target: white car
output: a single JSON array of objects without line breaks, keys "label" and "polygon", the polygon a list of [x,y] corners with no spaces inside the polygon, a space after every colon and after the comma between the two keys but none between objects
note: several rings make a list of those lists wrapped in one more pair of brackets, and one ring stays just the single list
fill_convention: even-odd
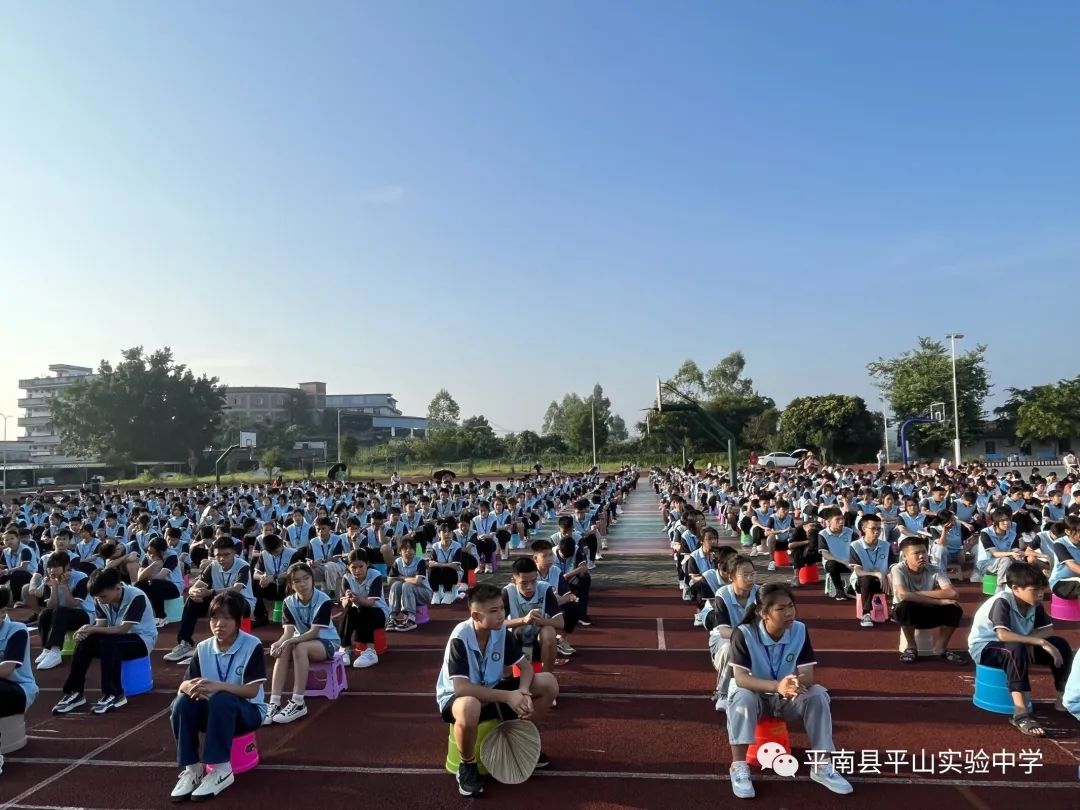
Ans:
[{"label": "white car", "polygon": [[768,468],[781,467],[793,467],[798,465],[801,461],[803,455],[807,452],[806,449],[798,449],[791,452],[773,452],[758,458],[758,465]]}]

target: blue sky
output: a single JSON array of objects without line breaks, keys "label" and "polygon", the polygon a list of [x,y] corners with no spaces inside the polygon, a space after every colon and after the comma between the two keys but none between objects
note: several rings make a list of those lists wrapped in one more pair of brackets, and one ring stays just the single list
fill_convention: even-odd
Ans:
[{"label": "blue sky", "polygon": [[1075,46],[1080,7],[1069,3],[868,3],[411,2],[290,4],[7,4],[0,32],[0,274],[6,301],[0,365],[0,412],[15,413],[16,382],[57,362],[93,365],[131,345],[172,346],[179,360],[235,384],[285,385],[325,379],[332,394],[392,390],[408,413],[422,413],[436,389],[448,387],[468,414],[482,412],[503,429],[538,428],[548,401],[600,381],[631,424],[653,396],[656,374],[669,375],[689,356],[705,368],[739,347],[758,388],[784,405],[795,395],[838,391],[873,397],[865,363],[909,349],[920,334],[967,333],[967,343],[986,342],[995,390],[1050,381],[1080,370],[1049,343],[1070,333],[1080,280],[1080,55]]}]

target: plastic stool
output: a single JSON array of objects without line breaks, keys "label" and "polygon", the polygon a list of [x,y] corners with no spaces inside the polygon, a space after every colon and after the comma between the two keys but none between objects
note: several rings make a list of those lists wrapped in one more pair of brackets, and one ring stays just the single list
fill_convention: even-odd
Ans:
[{"label": "plastic stool", "polygon": [[791,564],[789,553],[785,550],[776,550],[773,554],[773,561],[776,566],[786,566]]},{"label": "plastic stool", "polygon": [[415,620],[418,626],[426,624],[430,621],[428,604],[417,605]]},{"label": "plastic stool", "polygon": [[165,612],[165,618],[167,625],[181,621],[184,604],[184,600],[178,596],[177,598],[165,600],[164,606]]},{"label": "plastic stool", "polygon": [[510,548],[515,549],[522,548],[524,544],[521,535],[513,533],[510,540]]},{"label": "plastic stool", "polygon": [[27,739],[24,713],[0,718],[0,755],[5,755],[19,750],[26,746]]},{"label": "plastic stool", "polygon": [[885,595],[881,593],[877,593],[872,596],[871,601],[870,610],[864,612],[861,593],[856,595],[856,618],[861,619],[865,612],[870,613],[871,618],[874,623],[883,623],[889,620],[889,609]]},{"label": "plastic stool", "polygon": [[1050,614],[1052,619],[1064,621],[1080,621],[1080,599],[1065,599],[1053,594],[1051,595]]},{"label": "plastic stool", "polygon": [[370,566],[379,572],[384,577],[388,575],[388,568],[387,564],[383,563],[375,563]]},{"label": "plastic stool", "polygon": [[[230,763],[234,774],[242,774],[255,768],[260,762],[259,753],[257,748],[255,731],[241,736],[234,737],[230,753]],[[206,766],[206,773],[212,772],[212,766]]]},{"label": "plastic stool", "polygon": [[[974,705],[986,711],[1011,716],[1015,709],[1010,690],[1008,689],[1006,675],[1004,669],[977,664],[976,668],[973,701]],[[1029,700],[1027,709],[1031,711],[1031,704]]]},{"label": "plastic stool", "polygon": [[251,617],[245,617],[241,619],[240,626],[240,630],[247,633],[251,634],[253,630],[252,621]]},{"label": "plastic stool", "polygon": [[417,542],[415,548],[415,553],[417,557],[423,557],[425,552],[423,546],[422,542]]},{"label": "plastic stool", "polygon": [[815,584],[820,581],[820,571],[817,564],[803,566],[799,569],[798,574],[799,581],[801,585],[806,585]]},{"label": "plastic stool", "polygon": [[281,601],[274,602],[274,606],[272,614],[272,622],[282,623],[282,616],[283,602]]},{"label": "plastic stool", "polygon": [[149,692],[153,689],[153,682],[151,664],[149,656],[145,656],[141,658],[123,661],[121,665],[121,683],[126,697],[130,697]]},{"label": "plastic stool", "polygon": [[466,582],[469,588],[476,587],[477,581],[476,569],[470,569],[467,573],[466,578]]},{"label": "plastic stool", "polygon": [[312,662],[309,667],[308,678],[305,691],[305,697],[325,697],[331,700],[335,699],[348,687],[343,655],[339,649],[331,660],[323,662]]},{"label": "plastic stool", "polygon": [[[486,737],[499,723],[498,719],[485,720],[478,724],[474,753],[476,763],[481,774],[487,775],[487,770],[477,755],[482,742]],[[449,724],[447,756],[445,762],[445,770],[452,774],[456,774],[461,760],[454,736],[454,724]]]},{"label": "plastic stool", "polygon": [[740,544],[745,547],[753,546],[753,540],[750,534],[743,532],[740,535]]},{"label": "plastic stool", "polygon": [[988,573],[983,576],[982,585],[982,591],[984,595],[992,595],[996,593],[998,588],[998,579],[997,574],[992,573]]},{"label": "plastic stool", "polygon": [[755,729],[755,742],[747,747],[746,762],[752,766],[758,766],[757,749],[762,745],[768,742],[777,742],[784,746],[785,751],[790,751],[789,737],[786,722],[780,719],[769,717],[760,719]]},{"label": "plastic stool", "polygon": [[61,651],[63,656],[73,655],[76,645],[73,632],[68,632],[65,636],[64,643]]},{"label": "plastic stool", "polygon": [[[532,661],[531,664],[534,673],[539,673],[543,671],[543,667],[542,662]],[[515,663],[512,667],[512,677],[520,678],[522,673],[520,667]]]},{"label": "plastic stool", "polygon": [[[377,654],[382,655],[388,650],[387,635],[385,629],[379,628],[374,631],[374,638],[373,645]],[[354,645],[354,651],[363,651],[369,646],[365,643],[358,643]]]},{"label": "plastic stool", "polygon": [[[915,629],[914,633],[917,653],[919,657],[933,656],[933,631],[929,629]],[[899,634],[899,644],[898,651],[902,653],[906,648],[906,643],[902,629]]]}]

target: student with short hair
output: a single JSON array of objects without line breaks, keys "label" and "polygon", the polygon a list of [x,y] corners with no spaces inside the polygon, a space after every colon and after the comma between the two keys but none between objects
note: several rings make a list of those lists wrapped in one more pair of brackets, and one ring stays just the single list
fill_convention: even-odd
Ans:
[{"label": "student with short hair", "polygon": [[850,567],[851,551],[851,544],[854,539],[853,530],[845,525],[845,514],[839,507],[830,506],[821,510],[819,514],[825,526],[818,534],[818,549],[824,562],[825,571],[834,591],[834,598],[838,601],[844,601],[855,595],[848,580],[852,572]]},{"label": "student with short hair", "polygon": [[362,549],[356,549],[349,553],[347,560],[348,568],[340,584],[340,603],[343,609],[339,625],[339,632],[341,639],[341,650],[347,666],[350,659],[349,652],[354,641],[367,646],[352,663],[353,668],[361,669],[376,665],[379,659],[374,644],[374,631],[385,628],[390,612],[389,607],[383,597],[385,579],[379,570],[370,566],[367,552]]},{"label": "student with short hair", "polygon": [[1008,568],[1014,563],[1022,560],[1018,530],[1013,515],[1008,508],[997,508],[991,514],[991,525],[980,531],[973,580],[977,581],[987,574],[996,574],[999,589],[1004,589]]},{"label": "student with short hair", "polygon": [[[755,793],[746,759],[746,749],[755,739],[755,730],[759,719],[764,713],[788,721],[801,720],[812,750],[826,752],[835,751],[829,694],[815,679],[815,656],[805,624],[796,620],[795,600],[790,587],[780,583],[771,583],[762,588],[731,637],[730,661],[734,683],[730,686],[727,711],[727,729],[732,755],[730,776],[733,792],[737,798],[753,798]],[[810,778],[837,794],[850,794],[853,788],[836,770],[830,757],[811,769]]]},{"label": "student with short hair", "polygon": [[556,664],[557,634],[565,629],[565,622],[555,589],[545,580],[540,580],[537,565],[531,557],[520,557],[513,562],[511,582],[503,590],[503,599],[506,610],[506,626],[518,636],[523,649],[532,651],[532,659],[541,659],[545,672],[551,672]]},{"label": "student with short hair", "polygon": [[[436,699],[443,722],[452,724],[455,741],[461,760],[457,775],[459,794],[472,797],[483,792],[484,784],[476,762],[476,738],[479,723],[486,720],[519,718],[529,720],[538,720],[558,697],[559,687],[555,676],[548,672],[534,673],[515,635],[507,627],[503,593],[493,585],[481,583],[468,592],[469,618],[455,626],[448,640],[436,686]],[[542,751],[536,768],[546,768],[551,763]],[[508,677],[509,668],[516,664],[522,674],[517,678]]]},{"label": "student with short hair", "polygon": [[492,573],[495,557],[497,553],[496,534],[497,527],[496,522],[490,513],[489,503],[485,500],[481,500],[478,505],[479,514],[472,518],[471,527],[475,534],[475,544],[479,554],[481,564],[478,573]]},{"label": "student with short hair", "polygon": [[1080,517],[1069,515],[1060,524],[1063,536],[1055,538],[1048,549],[1041,549],[1049,554],[1054,563],[1049,578],[1049,585],[1053,594],[1062,599],[1080,599]]},{"label": "student with short hair", "polygon": [[121,662],[150,656],[157,638],[157,629],[145,594],[138,589],[123,582],[121,572],[115,567],[94,572],[89,579],[89,592],[96,602],[95,624],[87,624],[74,632],[76,645],[72,658],[70,673],[63,687],[63,696],[53,709],[54,714],[68,714],[86,703],[84,695],[86,674],[94,658],[100,658],[102,698],[91,708],[92,714],[104,714],[126,705],[121,678]]},{"label": "student with short hair", "polygon": [[901,560],[891,567],[890,574],[893,599],[892,619],[901,626],[906,646],[899,659],[904,663],[915,663],[918,659],[915,629],[935,630],[933,653],[950,664],[967,665],[966,657],[948,649],[949,642],[959,626],[964,611],[957,601],[958,595],[947,575],[930,563],[926,538],[912,536],[904,539],[900,544]]},{"label": "student with short hair", "polygon": [[[275,660],[271,681],[271,695],[263,726],[272,723],[287,724],[307,715],[305,694],[310,663],[331,660],[342,642],[332,621],[332,600],[324,593],[315,589],[313,573],[309,565],[302,562],[292,564],[287,573],[287,581],[293,592],[285,598],[282,610],[282,635],[270,648],[271,657]],[[281,706],[283,692],[291,668],[293,677],[291,699],[287,705]]]},{"label": "student with short hair", "polygon": [[195,652],[194,632],[199,618],[206,616],[213,598],[222,593],[236,593],[242,600],[246,617],[252,615],[256,602],[252,587],[251,569],[248,563],[237,555],[234,541],[228,536],[223,536],[213,542],[213,560],[191,584],[185,601],[177,636],[177,645],[163,657],[166,662],[186,663]]},{"label": "student with short hair", "polygon": [[458,585],[463,572],[463,547],[455,540],[453,523],[448,520],[440,522],[438,529],[438,541],[430,545],[427,551],[428,579],[433,590],[432,605],[449,605],[456,601],[458,593]]},{"label": "student with short hair", "polygon": [[890,580],[890,568],[897,561],[891,545],[882,539],[882,523],[876,514],[864,513],[859,525],[861,538],[852,542],[850,563],[862,603],[861,627],[874,627],[871,615],[872,598],[877,594],[887,594],[891,591]]},{"label": "student with short hair", "polygon": [[[24,714],[36,699],[39,690],[31,667],[29,654],[30,646],[29,631],[26,625],[11,618],[9,614],[11,606],[11,591],[6,588],[0,588],[0,717],[5,717]],[[4,757],[0,754],[0,771],[3,767]]]},{"label": "student with short hair", "polygon": [[38,670],[47,670],[59,666],[62,661],[62,650],[66,635],[70,631],[77,630],[93,620],[96,612],[94,602],[88,591],[89,578],[82,571],[70,569],[70,556],[64,551],[54,551],[46,559],[46,576],[43,582],[45,605],[38,618],[38,630],[42,643],[42,651],[35,661]]},{"label": "student with short hair", "polygon": [[165,601],[180,598],[184,588],[183,573],[178,554],[160,537],[155,537],[147,543],[145,555],[142,559],[133,584],[147,595],[158,628],[165,626]]},{"label": "student with short hair", "polygon": [[[264,653],[259,639],[239,629],[246,610],[245,601],[235,591],[224,591],[212,597],[208,609],[211,637],[201,642],[189,662],[185,679],[180,685],[171,709],[171,724],[177,747],[177,763],[182,769],[170,798],[175,802],[187,799],[198,801],[216,796],[233,784],[234,778],[230,757],[234,737],[251,733],[262,725],[265,713],[264,692],[266,673]],[[200,732],[203,732],[203,755],[199,754]]]},{"label": "student with short hair", "polygon": [[[569,589],[577,597],[572,624],[587,627],[592,626],[593,620],[589,612],[591,589],[591,574],[588,569],[587,550],[572,537],[561,536],[557,544],[552,547],[552,566],[558,568]],[[567,628],[571,626],[571,618],[567,617]]]},{"label": "student with short hair", "polygon": [[298,551],[285,545],[281,537],[275,534],[263,537],[263,549],[255,559],[254,568],[255,575],[252,588],[256,598],[254,627],[269,624],[269,613],[274,603],[283,601],[286,597],[288,572]]},{"label": "student with short hair", "polygon": [[1067,677],[1072,664],[1073,652],[1067,641],[1053,634],[1052,622],[1040,601],[1049,582],[1041,570],[1027,563],[1019,562],[1010,566],[1007,575],[1007,590],[997,592],[980,607],[974,616],[968,642],[971,658],[982,665],[1003,669],[1014,705],[1014,711],[1010,723],[1025,735],[1039,737],[1044,736],[1044,730],[1028,709],[1030,698],[1029,668],[1032,663],[1050,666],[1057,695],[1055,707],[1058,711],[1067,711],[1064,700]]}]

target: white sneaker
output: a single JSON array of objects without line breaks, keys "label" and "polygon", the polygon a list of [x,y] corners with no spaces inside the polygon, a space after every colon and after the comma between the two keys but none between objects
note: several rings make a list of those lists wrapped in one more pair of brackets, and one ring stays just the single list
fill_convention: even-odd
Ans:
[{"label": "white sneaker", "polygon": [[38,670],[46,670],[54,668],[58,666],[62,663],[62,652],[58,649],[50,649],[46,651],[44,656],[40,658],[37,666]]},{"label": "white sneaker", "polygon": [[733,792],[737,798],[746,799],[754,798],[756,794],[751,779],[751,772],[749,766],[744,762],[739,762],[731,765],[729,774]]},{"label": "white sneaker", "polygon": [[231,768],[223,772],[216,770],[205,775],[199,784],[191,794],[191,800],[196,802],[208,799],[218,795],[233,784],[235,780],[234,773]]},{"label": "white sneaker", "polygon": [[264,726],[268,726],[273,723],[273,719],[281,710],[281,704],[268,704],[266,716],[264,718],[262,724]]},{"label": "white sneaker", "polygon": [[727,696],[724,694],[716,693],[714,696],[714,700],[715,710],[719,712],[726,712],[727,706]]},{"label": "white sneaker", "polygon": [[608,550],[608,543],[606,539],[601,540],[601,550],[604,551]]},{"label": "white sneaker", "polygon": [[351,662],[351,657],[349,652],[343,648],[339,650],[339,654],[342,660],[344,666],[349,667]]},{"label": "white sneaker", "polygon": [[699,612],[694,614],[693,625],[695,627],[700,627],[704,625],[704,619],[703,615]]},{"label": "white sneaker", "polygon": [[982,576],[977,570],[973,570],[973,571],[969,579],[969,581],[973,583],[977,583],[982,581]]},{"label": "white sneaker", "polygon": [[288,724],[307,715],[308,711],[305,703],[299,703],[294,700],[290,700],[273,718],[273,722],[279,724]]},{"label": "white sneaker", "polygon": [[34,661],[35,665],[39,664],[47,655],[49,651],[49,648],[44,648],[39,654]]},{"label": "white sneaker", "polygon": [[191,658],[194,653],[194,646],[187,642],[181,641],[169,653],[164,654],[164,660],[170,662],[181,663]]},{"label": "white sneaker", "polygon": [[163,629],[167,624],[167,620],[164,618],[155,618],[155,625],[157,629]]},{"label": "white sneaker", "polygon": [[864,613],[860,623],[861,627],[868,628],[875,626],[869,613]]},{"label": "white sneaker", "polygon": [[566,657],[573,655],[576,651],[565,639],[561,638],[557,642],[557,651],[561,656]]},{"label": "white sneaker", "polygon": [[602,554],[603,553],[598,553],[595,558],[596,561],[602,561],[604,558]]},{"label": "white sneaker", "polygon": [[771,572],[776,571],[776,565],[775,561],[770,561],[767,566],[767,571]]},{"label": "white sneaker", "polygon": [[837,772],[831,762],[827,762],[821,766],[812,768],[810,774],[810,778],[814,781],[823,785],[831,791],[837,794],[846,795],[853,792],[853,788],[846,778]]},{"label": "white sneaker", "polygon": [[373,648],[369,646],[362,652],[353,663],[351,667],[358,669],[368,668],[377,664],[379,660],[376,652]]},{"label": "white sneaker", "polygon": [[437,591],[433,594],[431,602],[432,605],[442,605],[446,604],[445,599],[445,593],[444,589],[441,585]]},{"label": "white sneaker", "polygon": [[593,570],[597,567],[595,562],[591,560],[590,560],[587,565],[588,570]]},{"label": "white sneaker", "polygon": [[200,765],[197,771],[187,766],[182,770],[172,791],[169,797],[174,801],[179,801],[189,798],[193,792],[199,785],[202,779],[203,773],[202,767]]}]

